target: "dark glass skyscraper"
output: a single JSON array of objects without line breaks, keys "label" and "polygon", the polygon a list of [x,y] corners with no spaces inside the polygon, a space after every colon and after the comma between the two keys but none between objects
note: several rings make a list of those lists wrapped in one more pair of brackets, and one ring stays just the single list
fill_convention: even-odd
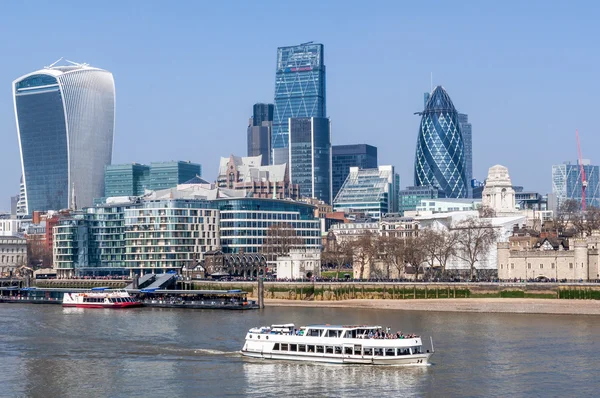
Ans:
[{"label": "dark glass skyscraper", "polygon": [[290,179],[292,184],[299,184],[300,196],[319,199],[331,204],[332,200],[331,191],[331,144],[330,123],[328,118],[289,118],[289,137]]},{"label": "dark glass skyscraper", "polygon": [[415,186],[421,186],[430,185],[443,191],[447,198],[467,198],[467,189],[464,148],[464,144],[457,112],[449,96],[443,87],[437,86],[432,92],[423,112],[419,113],[422,117],[419,132],[416,148],[415,165]]},{"label": "dark glass skyscraper", "polygon": [[373,146],[364,144],[357,144],[353,145],[337,145],[332,147],[332,198],[335,198],[340,189],[349,175],[350,167],[358,167],[361,169],[373,169],[378,167],[377,154],[377,148]]},{"label": "dark glass skyscraper", "polygon": [[277,60],[272,141],[273,164],[289,163],[288,143],[289,127],[288,118],[326,118],[324,45],[310,42],[295,46],[277,48]]},{"label": "dark glass skyscraper", "polygon": [[465,171],[468,194],[469,198],[473,197],[473,190],[472,186],[473,174],[472,146],[472,126],[468,119],[468,115],[459,113],[458,115],[464,144],[465,166]]},{"label": "dark glass skyscraper", "polygon": [[253,107],[253,116],[250,120],[247,132],[247,156],[251,157],[254,156],[262,155],[261,165],[265,166],[271,164],[271,142],[274,108],[273,104],[256,103]]}]

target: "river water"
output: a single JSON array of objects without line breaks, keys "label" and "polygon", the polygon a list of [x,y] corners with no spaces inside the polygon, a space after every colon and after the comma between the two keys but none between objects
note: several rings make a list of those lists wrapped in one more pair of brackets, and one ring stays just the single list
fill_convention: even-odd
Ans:
[{"label": "river water", "polygon": [[[145,308],[124,310],[63,308],[53,305],[0,304],[0,396],[65,397],[130,397],[297,396],[396,396],[473,396],[596,396],[600,387],[600,317],[543,315],[453,313],[422,313],[410,311],[276,307],[244,312]],[[247,330],[253,326],[288,322],[297,323],[378,324],[409,333],[433,336],[436,351],[431,366],[418,368],[324,365],[289,362],[251,360],[238,356]]]}]

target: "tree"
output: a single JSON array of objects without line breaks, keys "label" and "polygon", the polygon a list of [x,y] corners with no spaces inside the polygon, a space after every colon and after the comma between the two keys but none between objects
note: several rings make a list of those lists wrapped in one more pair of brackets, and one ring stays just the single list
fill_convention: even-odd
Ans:
[{"label": "tree", "polygon": [[456,245],[456,256],[468,263],[470,272],[470,278],[472,281],[475,268],[475,264],[485,255],[490,251],[491,247],[498,237],[498,233],[489,222],[477,218],[471,217],[460,222],[452,229],[457,232]]},{"label": "tree", "polygon": [[349,241],[342,240],[334,246],[333,250],[329,250],[322,253],[322,263],[324,264],[333,265],[337,271],[338,275],[342,271],[343,267],[347,264],[352,263],[352,259],[353,255],[352,246]]},{"label": "tree", "polygon": [[456,249],[458,237],[457,231],[451,229],[449,230],[438,230],[426,229],[421,231],[421,244],[423,249],[426,254],[426,260],[432,270],[438,266],[440,267],[442,279],[446,277],[446,267],[448,262],[456,253]]},{"label": "tree", "polygon": [[359,279],[364,279],[364,274],[366,265],[372,266],[371,265],[376,252],[375,238],[373,233],[369,232],[361,236],[355,241],[354,241],[352,246],[353,250],[353,263],[354,265],[358,264],[359,268]]},{"label": "tree", "polygon": [[269,261],[274,261],[278,256],[287,255],[292,248],[296,248],[300,246],[302,242],[301,238],[297,234],[295,230],[290,223],[278,223],[270,226],[268,230],[262,246],[263,252]]},{"label": "tree", "polygon": [[559,234],[569,230],[570,229],[576,229],[575,224],[580,225],[580,203],[573,199],[568,199],[561,202],[558,209],[557,213],[554,218],[554,225],[557,230]]},{"label": "tree", "polygon": [[404,261],[404,265],[411,265],[415,272],[415,281],[418,280],[419,269],[425,260],[427,254],[423,248],[424,239],[421,234],[420,236],[414,236],[405,238],[405,244],[403,256]]},{"label": "tree", "polygon": [[479,216],[481,218],[492,218],[496,217],[496,213],[494,209],[488,206],[482,206],[478,208]]},{"label": "tree", "polygon": [[390,277],[392,266],[398,271],[398,278],[404,273],[405,267],[404,259],[405,245],[405,240],[394,236],[380,236],[377,241],[378,251],[385,265],[384,276],[385,278],[389,279]]}]

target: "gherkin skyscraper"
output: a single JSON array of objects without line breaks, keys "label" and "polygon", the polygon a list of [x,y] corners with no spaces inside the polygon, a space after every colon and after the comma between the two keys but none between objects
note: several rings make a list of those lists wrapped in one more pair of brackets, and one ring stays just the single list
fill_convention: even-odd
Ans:
[{"label": "gherkin skyscraper", "polygon": [[467,186],[464,144],[457,111],[445,89],[441,86],[437,86],[433,91],[428,99],[423,112],[418,114],[422,116],[416,148],[415,163],[415,186],[432,186],[443,192],[447,198],[466,198],[468,194]]}]

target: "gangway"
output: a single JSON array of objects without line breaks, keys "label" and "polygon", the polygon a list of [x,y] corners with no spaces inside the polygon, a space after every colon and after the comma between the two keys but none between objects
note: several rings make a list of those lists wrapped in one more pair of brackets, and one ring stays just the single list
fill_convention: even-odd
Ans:
[{"label": "gangway", "polygon": [[[156,278],[155,274],[149,273],[151,274],[146,274],[140,277],[138,281],[138,286],[136,288],[141,289],[149,285],[153,282],[154,282]],[[134,289],[133,282],[125,287],[125,289]]]},{"label": "gangway", "polygon": [[144,287],[144,289],[164,289],[169,287],[173,284],[174,284],[177,274],[173,274],[167,273],[165,274],[158,274],[156,275],[156,279],[148,286]]}]

